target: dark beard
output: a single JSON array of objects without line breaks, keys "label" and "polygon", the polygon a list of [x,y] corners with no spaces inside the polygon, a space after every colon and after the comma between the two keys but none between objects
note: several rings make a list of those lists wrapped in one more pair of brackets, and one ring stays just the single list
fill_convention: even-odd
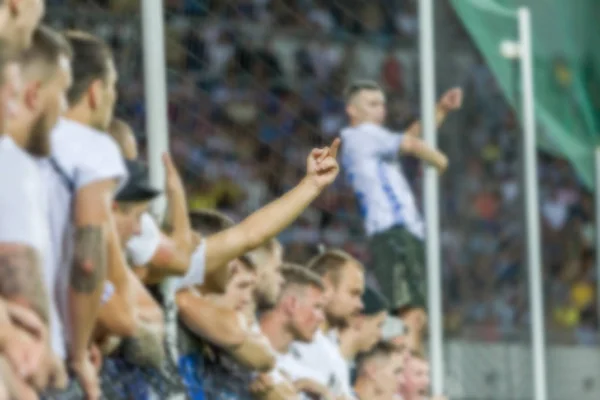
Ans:
[{"label": "dark beard", "polygon": [[342,329],[348,326],[348,323],[346,319],[335,316],[328,312],[326,312],[326,318],[328,323],[331,328]]},{"label": "dark beard", "polygon": [[34,123],[32,128],[30,131],[29,139],[27,147],[27,151],[34,156],[43,157],[49,156],[51,151],[50,136],[53,126],[49,127],[46,119],[46,115],[41,115]]}]

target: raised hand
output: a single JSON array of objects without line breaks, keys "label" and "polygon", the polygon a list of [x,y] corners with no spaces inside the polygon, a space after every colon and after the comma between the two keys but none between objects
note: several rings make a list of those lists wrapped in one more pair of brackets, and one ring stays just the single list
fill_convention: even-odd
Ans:
[{"label": "raised hand", "polygon": [[341,142],[339,138],[334,140],[331,146],[318,149],[313,149],[307,160],[307,178],[313,182],[319,190],[322,190],[333,182],[336,178],[339,172],[339,166],[336,158]]},{"label": "raised hand", "polygon": [[438,104],[442,108],[446,111],[453,111],[458,109],[462,106],[463,98],[463,92],[461,88],[457,87],[449,90],[443,94]]},{"label": "raised hand", "polygon": [[165,169],[165,173],[166,183],[165,187],[168,194],[175,192],[179,193],[184,191],[184,186],[179,173],[173,162],[171,157],[169,153],[164,153],[162,158]]}]

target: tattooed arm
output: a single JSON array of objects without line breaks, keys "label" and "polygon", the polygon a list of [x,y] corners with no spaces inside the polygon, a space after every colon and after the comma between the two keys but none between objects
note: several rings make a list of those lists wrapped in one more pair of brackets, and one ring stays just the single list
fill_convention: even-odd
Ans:
[{"label": "tattooed arm", "polygon": [[76,194],[74,219],[75,227],[75,245],[73,262],[70,277],[69,294],[70,316],[70,359],[76,363],[83,363],[87,356],[87,350],[99,310],[103,284],[106,275],[107,243],[107,232],[110,219],[113,194],[116,184],[113,180],[108,180],[91,184],[80,189]]},{"label": "tattooed arm", "polygon": [[48,324],[49,314],[49,298],[43,280],[39,257],[33,248],[25,245],[17,244],[0,243],[0,296],[8,301],[16,303],[31,309],[40,317],[45,324]]}]

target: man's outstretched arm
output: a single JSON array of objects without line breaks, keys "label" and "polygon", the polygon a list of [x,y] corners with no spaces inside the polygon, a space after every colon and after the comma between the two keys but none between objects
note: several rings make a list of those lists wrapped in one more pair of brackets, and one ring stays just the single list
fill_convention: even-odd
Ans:
[{"label": "man's outstretched arm", "polygon": [[298,217],[320,194],[324,189],[334,181],[338,174],[339,170],[336,158],[340,143],[339,139],[336,139],[331,146],[321,149],[314,149],[309,156],[307,162],[307,175],[298,185],[284,195],[252,214],[236,226],[206,238],[206,261],[205,266],[207,275],[223,266],[231,260],[259,246],[282,231],[295,221]]}]

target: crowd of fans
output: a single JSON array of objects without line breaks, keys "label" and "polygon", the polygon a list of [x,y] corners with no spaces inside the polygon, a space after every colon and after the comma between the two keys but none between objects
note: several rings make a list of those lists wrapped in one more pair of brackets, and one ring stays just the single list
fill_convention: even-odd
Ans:
[{"label": "crowd of fans", "polygon": [[[0,198],[0,365],[0,398],[97,399],[101,389],[106,398],[140,398],[186,394],[192,398],[299,398],[420,399],[428,394],[428,364],[414,338],[423,334],[425,320],[400,321],[389,316],[386,300],[367,284],[362,260],[368,260],[351,191],[342,178],[337,180],[336,143],[311,151],[314,144],[331,143],[342,125],[344,107],[339,95],[355,69],[355,48],[314,42],[296,52],[293,75],[304,84],[299,89],[268,40],[258,47],[243,41],[235,31],[212,28],[195,35],[176,15],[170,20],[172,81],[169,98],[174,160],[165,155],[168,220],[160,224],[147,213],[148,203],[160,193],[148,184],[146,167],[138,159],[145,143],[125,122],[112,117],[114,105],[138,134],[143,131],[142,83],[134,78],[137,56],[127,42],[128,26],[110,30],[97,26],[98,37],[82,33],[61,34],[36,25],[42,13],[41,0],[0,1],[1,93],[0,181],[9,194]],[[477,106],[467,107],[463,148],[469,154],[462,180],[444,180],[444,254],[447,321],[450,331],[483,325],[486,338],[512,337],[527,321],[519,210],[517,131],[515,120],[485,65],[475,64],[466,91]],[[567,164],[545,156],[541,162],[545,255],[550,308],[555,325],[574,331],[578,343],[594,344],[597,320],[594,298],[592,200],[579,186]],[[390,92],[391,125],[401,128],[414,116],[400,60],[390,51],[380,68],[382,85]],[[309,20],[323,28],[356,34],[356,23],[342,22],[333,7],[340,2],[318,2]],[[374,31],[380,43],[399,33],[387,19]],[[248,2],[248,13],[240,16],[260,21],[259,5],[279,2]],[[404,27],[414,26],[414,9],[404,9]],[[409,160],[406,170],[418,177],[418,167]],[[266,13],[279,20],[284,8]],[[284,233],[311,203],[315,205]],[[119,100],[115,104],[117,80],[121,80]],[[299,19],[295,27],[306,27],[306,19]],[[334,250],[316,250],[321,243]],[[281,26],[295,25],[283,17]]]},{"label": "crowd of fans", "polygon": [[422,318],[400,320],[390,315],[390,306],[377,290],[366,286],[364,264],[344,249],[328,248],[301,264],[288,263],[284,246],[275,237],[294,222],[337,178],[339,140],[305,151],[304,173],[279,197],[236,222],[223,213],[208,209],[188,210],[187,190],[169,153],[163,156],[166,180],[163,193],[168,203],[167,217],[160,223],[149,214],[149,203],[162,193],[150,184],[146,165],[139,160],[138,144],[129,124],[114,117],[119,76],[110,46],[99,37],[83,31],[60,32],[40,23],[45,11],[43,0],[0,1],[0,132],[0,184],[4,190],[0,202],[0,399],[136,399],[189,397],[195,399],[421,399],[429,397],[428,366],[420,345],[426,324]]},{"label": "crowd of fans", "polygon": [[[302,173],[303,156],[313,145],[324,143],[339,132],[344,120],[344,108],[339,95],[352,77],[368,75],[379,80],[389,94],[391,127],[402,129],[418,114],[416,91],[409,78],[413,65],[389,50],[374,69],[365,67],[354,42],[345,38],[365,38],[364,33],[350,29],[342,20],[368,21],[361,7],[348,7],[340,14],[340,2],[291,2],[288,8],[277,6],[278,2],[261,1],[218,7],[218,2],[170,2],[168,12],[169,106],[173,151],[184,176],[191,208],[220,208],[237,219],[290,188]],[[520,179],[519,129],[516,118],[486,64],[471,51],[472,65],[464,72],[465,104],[449,154],[452,163],[443,180],[442,207],[444,290],[447,333],[492,341],[523,338],[528,326],[528,308]],[[544,230],[544,266],[550,341],[594,344],[598,321],[594,291],[596,278],[593,266],[593,208],[591,194],[583,188],[566,161],[542,155],[539,163]],[[343,248],[368,264],[369,257],[352,192],[344,178],[336,180],[334,191],[327,192],[294,226],[279,237],[287,245],[289,260],[306,261],[320,243]],[[125,24],[111,24],[80,14],[60,16],[56,21],[68,26],[91,26],[114,46],[122,77],[119,110],[140,134],[144,131],[144,108],[140,66],[139,26],[132,20]],[[273,31],[294,27],[294,34],[307,39],[289,56],[275,45],[277,35],[246,42],[244,35],[261,29],[257,27],[245,32],[240,23],[262,23],[263,19],[286,22],[273,24]],[[395,9],[383,1],[366,5],[405,22],[403,26],[417,27],[414,2],[395,2]],[[407,38],[414,47],[416,29],[404,31],[385,29],[378,31],[387,40],[369,40],[374,49],[391,38],[397,43]],[[137,4],[104,4],[116,20]],[[421,184],[418,166],[409,159],[406,168],[417,189]],[[332,30],[317,34],[310,21],[331,21]],[[453,30],[454,42],[471,42],[462,32]],[[79,3],[99,11],[98,4],[85,0]],[[191,21],[203,17],[200,29]]]}]

